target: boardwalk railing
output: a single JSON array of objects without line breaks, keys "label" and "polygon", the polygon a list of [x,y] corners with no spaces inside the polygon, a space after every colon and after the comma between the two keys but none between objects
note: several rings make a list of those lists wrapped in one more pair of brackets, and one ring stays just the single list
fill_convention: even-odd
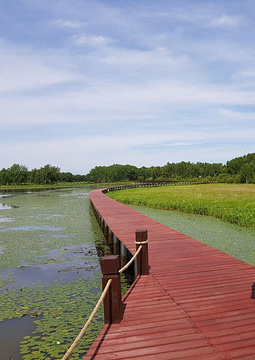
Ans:
[{"label": "boardwalk railing", "polygon": [[137,265],[138,275],[146,275],[149,273],[148,256],[148,247],[147,230],[138,230],[136,233],[136,252],[127,264],[120,269],[119,268],[120,261],[119,259],[119,255],[107,255],[102,258],[100,263],[103,276],[102,279],[102,285],[103,291],[95,307],[86,323],[75,340],[61,360],[67,360],[74,350],[85,333],[93,319],[101,304],[104,303],[104,320],[106,324],[119,323],[123,317],[123,308],[124,308],[121,295],[121,281],[120,276],[137,258]]},{"label": "boardwalk railing", "polygon": [[103,276],[102,281],[102,285],[103,289],[104,289],[109,279],[112,279],[110,290],[104,300],[104,319],[105,323],[118,323],[122,320],[123,314],[123,306],[121,294],[121,283],[120,274],[124,272],[133,262],[137,258],[137,276],[146,275],[149,273],[148,255],[148,247],[147,230],[137,230],[136,233],[136,252],[127,264],[126,264],[119,270],[119,255],[107,255],[102,258],[101,263],[101,268]]},{"label": "boardwalk railing", "polygon": [[197,185],[206,184],[210,184],[213,182],[199,182],[171,181],[145,181],[141,182],[133,184],[122,185],[116,186],[111,187],[109,186],[101,192],[106,193],[110,191],[114,191],[128,189],[146,187],[156,187],[168,185],[174,186],[189,185]]}]

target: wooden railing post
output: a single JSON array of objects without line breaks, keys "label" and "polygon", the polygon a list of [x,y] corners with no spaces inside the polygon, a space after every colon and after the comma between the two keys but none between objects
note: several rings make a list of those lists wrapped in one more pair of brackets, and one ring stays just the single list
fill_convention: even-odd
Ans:
[{"label": "wooden railing post", "polygon": [[112,254],[114,254],[113,251],[113,234],[111,230],[110,229],[109,227],[108,229],[108,245],[110,248]]},{"label": "wooden railing post", "polygon": [[103,232],[106,239],[108,242],[108,237],[109,229],[105,221],[103,221]]},{"label": "wooden railing post", "polygon": [[140,275],[147,275],[149,272],[148,252],[148,237],[147,230],[137,230],[135,234],[136,238],[136,249],[137,251],[140,246],[142,246],[142,248],[137,258],[137,274]]},{"label": "wooden railing post", "polygon": [[127,261],[127,249],[123,243],[121,241],[120,243],[120,266],[121,268],[126,265]]},{"label": "wooden railing post", "polygon": [[112,282],[108,292],[104,300],[104,317],[105,323],[118,323],[122,320],[123,314],[123,306],[121,294],[121,284],[119,270],[119,255],[106,255],[101,260],[101,268],[103,276],[102,281],[102,286],[104,290],[104,288],[109,279],[112,279]]},{"label": "wooden railing post", "polygon": [[113,234],[113,254],[116,255],[120,254],[120,243],[119,239],[114,235],[116,234]]}]

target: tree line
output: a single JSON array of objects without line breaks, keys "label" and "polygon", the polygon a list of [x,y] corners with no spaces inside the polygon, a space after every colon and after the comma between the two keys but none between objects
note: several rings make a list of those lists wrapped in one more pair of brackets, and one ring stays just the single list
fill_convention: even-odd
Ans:
[{"label": "tree line", "polygon": [[59,167],[53,166],[49,164],[44,166],[39,169],[32,169],[30,172],[26,166],[17,164],[13,164],[11,167],[6,169],[4,167],[0,172],[0,185],[9,185],[32,184],[38,184],[45,185],[54,184],[60,182],[82,182],[86,181],[86,176],[82,175],[74,175],[69,172],[61,172]]},{"label": "tree line", "polygon": [[235,183],[255,183],[255,153],[250,154],[235,158],[229,161],[224,165],[220,163],[204,163],[200,162],[194,163],[189,162],[169,163],[163,166],[140,167],[140,168],[130,165],[124,165],[116,164],[108,166],[97,166],[89,171],[86,177],[87,181],[92,182],[105,182],[128,181],[167,181],[165,180],[180,181],[184,180],[191,181],[198,181],[202,179],[204,181],[209,181]]},{"label": "tree line", "polygon": [[61,172],[59,167],[48,164],[43,167],[29,171],[25,165],[14,164],[9,168],[0,170],[0,185],[40,184],[52,184],[60,182],[65,182],[69,183],[76,182],[87,182],[91,183],[106,182],[139,181],[180,181],[184,180],[189,181],[208,181],[234,183],[255,183],[255,153],[251,153],[240,157],[235,158],[229,161],[224,165],[220,163],[204,163],[200,162],[194,163],[189,162],[169,163],[163,166],[139,167],[127,164],[127,165],[114,164],[109,166],[97,166],[91,170],[87,175],[74,175],[70,172]]}]

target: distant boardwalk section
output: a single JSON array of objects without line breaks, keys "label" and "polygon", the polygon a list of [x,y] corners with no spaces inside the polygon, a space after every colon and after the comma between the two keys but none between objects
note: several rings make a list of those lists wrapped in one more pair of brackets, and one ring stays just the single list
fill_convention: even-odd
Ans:
[{"label": "distant boardwalk section", "polygon": [[150,270],[148,275],[144,275],[137,279],[129,291],[124,297],[124,311],[122,321],[118,324],[106,324],[86,355],[84,359],[108,360],[119,359],[142,359],[146,360],[191,359],[197,360],[226,359],[255,359],[255,300],[252,296],[252,286],[255,281],[255,267],[245,263],[165,226],[149,218],[125,205],[119,203],[103,194],[101,190],[90,191],[91,201],[112,234],[121,241],[132,254],[136,252],[135,241],[135,232],[139,229],[147,229],[149,241],[148,245]]}]

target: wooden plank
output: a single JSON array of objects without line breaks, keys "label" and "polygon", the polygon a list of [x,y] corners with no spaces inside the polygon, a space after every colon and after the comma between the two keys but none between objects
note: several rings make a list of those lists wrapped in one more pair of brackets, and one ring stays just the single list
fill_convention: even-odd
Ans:
[{"label": "wooden plank", "polygon": [[238,260],[230,256],[152,220],[129,207],[119,203],[103,195],[100,189],[90,192],[90,198],[113,233],[133,254],[135,250],[135,231],[141,229],[147,229],[149,238],[149,254],[150,274],[142,277],[135,283],[123,299],[125,306],[124,316],[121,324],[105,325],[101,332],[91,347],[84,359],[106,360],[111,359],[142,359],[146,360],[159,359],[207,359],[255,359],[255,341],[252,335],[255,327],[255,300],[251,298],[251,287],[255,279],[255,267]]}]

